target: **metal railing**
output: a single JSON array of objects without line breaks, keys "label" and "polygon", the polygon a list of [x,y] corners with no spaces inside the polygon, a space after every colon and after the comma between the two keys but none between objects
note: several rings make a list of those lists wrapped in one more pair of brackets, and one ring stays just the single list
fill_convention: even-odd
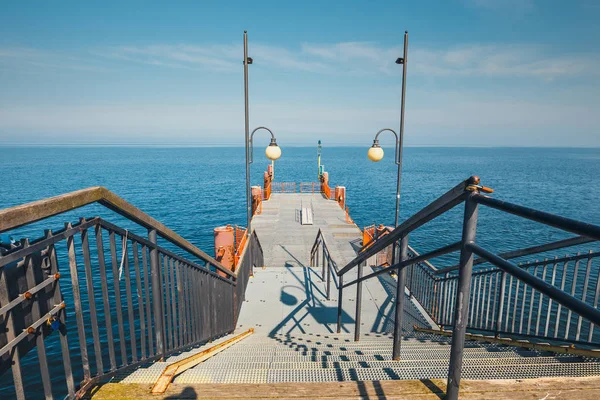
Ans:
[{"label": "metal railing", "polygon": [[320,191],[320,183],[318,182],[301,182],[299,185],[300,193],[319,193]]},{"label": "metal railing", "polygon": [[[400,358],[404,301],[404,288],[407,284],[411,292],[431,315],[453,327],[447,394],[447,399],[457,399],[462,368],[462,357],[466,331],[470,323],[473,328],[489,327],[491,317],[497,330],[502,327],[502,316],[508,315],[508,307],[502,306],[516,298],[522,298],[519,312],[517,304],[512,304],[514,317],[503,320],[514,322],[518,319],[521,333],[540,335],[539,325],[544,321],[544,334],[570,339],[573,313],[577,315],[574,341],[580,341],[583,333],[592,341],[594,325],[600,324],[600,312],[597,308],[599,284],[595,281],[595,294],[591,295],[590,281],[591,261],[596,253],[566,258],[559,262],[575,261],[572,284],[568,293],[565,278],[569,272],[563,263],[561,286],[549,276],[556,277],[557,267],[552,267],[552,274],[548,273],[550,260],[519,266],[507,260],[584,243],[600,240],[600,226],[574,220],[491,198],[480,193],[491,191],[479,184],[479,178],[471,176],[405,221],[388,234],[372,243],[347,265],[337,272],[340,279],[353,268],[358,267],[356,280],[340,285],[340,300],[344,287],[357,286],[355,326],[355,341],[360,337],[361,286],[363,281],[394,270],[398,275],[395,305],[394,339],[392,356],[395,361]],[[510,214],[579,235],[569,239],[496,255],[476,244],[476,232],[479,204]],[[464,209],[461,240],[420,255],[408,246],[409,233],[464,202]],[[396,264],[363,276],[363,266],[369,258],[393,244],[398,243],[399,253]],[[437,270],[427,260],[460,251],[460,261],[458,265]],[[487,262],[495,267],[492,271],[473,271],[473,266]],[[545,309],[556,316],[554,331],[547,331],[545,325],[550,322]],[[484,296],[491,291],[498,292],[496,304],[487,305],[493,298]],[[578,268],[580,260],[587,260],[585,276]],[[583,289],[577,297],[576,285],[583,280]],[[489,313],[495,309],[499,317],[494,320]],[[509,293],[514,280],[514,296]],[[582,325],[589,327],[586,332],[581,330]],[[507,288],[506,280],[509,276],[511,280]],[[562,332],[557,326],[565,324]],[[343,306],[339,300],[338,311]],[[529,292],[530,300],[524,301]]]},{"label": "metal railing", "polygon": [[[342,283],[342,278],[337,276],[338,269],[337,264],[334,260],[327,245],[323,232],[319,229],[314,243],[311,249],[310,258],[310,267],[312,268],[319,267],[320,263],[322,270],[321,277],[324,282],[326,281],[326,296],[327,300],[330,300],[331,290],[331,281],[334,280],[335,287],[339,290]],[[338,323],[342,315],[338,312]]]},{"label": "metal railing", "polygon": [[[33,240],[25,239],[0,254],[0,366],[1,398],[76,397],[98,382],[143,364],[164,358],[169,355],[233,331],[244,296],[246,284],[253,265],[262,265],[262,250],[254,232],[240,257],[242,261],[235,274],[177,234],[104,188],[97,187],[0,211],[0,233],[95,202],[101,203],[148,230],[148,236],[143,237],[98,217],[67,224],[59,231],[46,230],[43,237]],[[173,250],[159,245],[157,240],[159,236],[174,244]],[[13,385],[7,384],[11,374]]]},{"label": "metal railing", "polygon": [[271,192],[274,193],[296,193],[296,186],[297,188],[296,182],[272,182],[271,185]]}]

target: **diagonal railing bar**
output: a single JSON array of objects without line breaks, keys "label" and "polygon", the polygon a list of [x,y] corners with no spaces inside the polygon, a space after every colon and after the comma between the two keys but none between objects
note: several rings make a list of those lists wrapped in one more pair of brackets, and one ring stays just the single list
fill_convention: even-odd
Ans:
[{"label": "diagonal railing bar", "polygon": [[84,189],[61,195],[5,209],[0,210],[0,233],[13,229],[79,208],[94,203],[98,203],[148,229],[155,229],[161,237],[180,247],[199,258],[204,260],[217,269],[229,276],[234,277],[233,273],[216,260],[163,224],[140,210],[104,187],[98,186]]},{"label": "diagonal railing bar", "polygon": [[[583,244],[585,244],[596,241],[595,239],[584,236],[577,236],[575,237],[561,240],[546,244],[529,247],[499,254],[497,255],[507,260],[535,254],[542,253]],[[451,267],[440,268],[435,271],[436,274],[444,274],[453,271],[458,270],[459,265],[449,266]],[[485,263],[487,261],[482,258],[474,259],[473,266]]]},{"label": "diagonal railing bar", "polygon": [[391,232],[380,239],[350,262],[338,272],[338,275],[343,275],[351,269],[400,239],[426,223],[448,211],[464,201],[466,196],[469,192],[464,191],[468,186],[478,182],[474,176],[460,183],[402,223]]}]

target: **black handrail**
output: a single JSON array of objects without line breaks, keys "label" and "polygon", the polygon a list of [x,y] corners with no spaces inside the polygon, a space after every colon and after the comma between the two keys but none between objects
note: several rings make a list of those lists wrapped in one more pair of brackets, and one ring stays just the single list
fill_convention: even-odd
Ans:
[{"label": "black handrail", "polygon": [[[447,399],[458,399],[458,391],[462,367],[462,357],[467,326],[473,266],[488,262],[544,295],[574,313],[580,316],[577,332],[577,339],[582,316],[594,324],[600,325],[600,311],[594,307],[537,277],[524,269],[535,264],[528,264],[522,267],[505,260],[600,240],[600,226],[595,225],[502,201],[480,194],[480,191],[492,192],[479,185],[479,177],[470,177],[409,218],[392,231],[364,247],[357,256],[338,272],[340,278],[355,266],[359,266],[358,278],[346,284],[341,284],[339,298],[342,299],[342,290],[352,285],[357,285],[355,328],[355,340],[359,340],[360,326],[361,283],[364,281],[393,270],[398,271],[393,359],[399,359],[400,353],[403,302],[406,277],[406,267],[425,262],[430,259],[460,250],[460,264],[438,270],[429,263],[424,271],[432,280],[422,293],[431,296],[430,289],[444,279],[434,277],[458,270],[458,277],[454,289],[456,294],[452,343],[447,391]],[[579,235],[579,236],[554,242],[503,253],[496,255],[477,245],[475,239],[479,204]],[[462,239],[458,242],[447,245],[422,255],[415,254],[411,259],[408,255],[408,237],[409,233],[464,201],[465,203]],[[369,258],[400,240],[398,263],[374,272],[366,276],[362,276],[362,264]],[[498,313],[502,312],[504,297],[503,290],[506,278],[503,274],[498,303]],[[341,301],[338,301],[338,316],[341,312]],[[439,300],[443,294],[434,292]],[[497,318],[497,332],[501,320]],[[480,259],[474,260],[474,255],[478,255]],[[446,297],[448,288],[444,288]]]},{"label": "black handrail", "polygon": [[460,183],[402,223],[387,235],[383,236],[367,249],[350,262],[338,272],[338,276],[343,275],[351,269],[400,239],[421,226],[440,215],[453,208],[464,201],[468,192],[464,190],[471,185],[479,184],[479,178],[475,177],[471,177]]}]

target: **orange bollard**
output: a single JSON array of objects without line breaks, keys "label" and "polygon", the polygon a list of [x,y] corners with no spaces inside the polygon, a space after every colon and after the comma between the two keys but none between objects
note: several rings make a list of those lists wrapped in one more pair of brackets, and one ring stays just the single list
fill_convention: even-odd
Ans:
[{"label": "orange bollard", "polygon": [[[230,225],[226,225],[228,226],[214,228],[214,247],[215,257],[223,266],[231,271],[234,270],[234,228]],[[220,271],[216,271],[222,276],[226,278],[226,274]]]}]

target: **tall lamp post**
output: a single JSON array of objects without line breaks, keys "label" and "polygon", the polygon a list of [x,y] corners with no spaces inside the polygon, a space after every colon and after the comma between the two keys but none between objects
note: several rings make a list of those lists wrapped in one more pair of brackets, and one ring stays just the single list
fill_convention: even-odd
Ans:
[{"label": "tall lamp post", "polygon": [[252,203],[252,198],[250,180],[250,166],[253,162],[253,137],[255,132],[262,129],[268,131],[271,135],[271,141],[265,150],[265,154],[267,158],[273,161],[277,159],[281,156],[281,150],[277,144],[276,139],[272,131],[265,127],[258,127],[253,130],[251,134],[249,131],[249,112],[248,89],[248,65],[254,61],[248,55],[247,31],[244,31],[244,84],[245,106],[245,141],[246,163],[246,183],[247,229],[247,236],[251,235]]},{"label": "tall lamp post", "polygon": [[[385,153],[379,144],[378,138],[381,133],[385,131],[389,131],[393,133],[396,138],[395,161],[398,167],[397,172],[396,206],[395,215],[395,227],[397,227],[399,222],[400,192],[401,185],[402,163],[403,148],[404,126],[405,98],[406,88],[407,57],[408,43],[408,32],[405,30],[404,41],[403,57],[396,60],[396,64],[403,65],[402,76],[401,109],[400,118],[400,128],[399,135],[391,129],[387,128],[380,130],[376,135],[372,146],[368,152],[369,159],[375,162],[381,161]],[[400,359],[400,347],[402,336],[402,330],[404,307],[404,292],[406,276],[406,271],[403,269],[398,271],[397,278],[396,308],[395,313],[394,336],[393,353],[392,357],[395,361]],[[401,238],[399,261],[404,261],[407,257],[408,239],[406,236]],[[397,263],[397,243],[394,242],[392,250],[392,265]]]}]

